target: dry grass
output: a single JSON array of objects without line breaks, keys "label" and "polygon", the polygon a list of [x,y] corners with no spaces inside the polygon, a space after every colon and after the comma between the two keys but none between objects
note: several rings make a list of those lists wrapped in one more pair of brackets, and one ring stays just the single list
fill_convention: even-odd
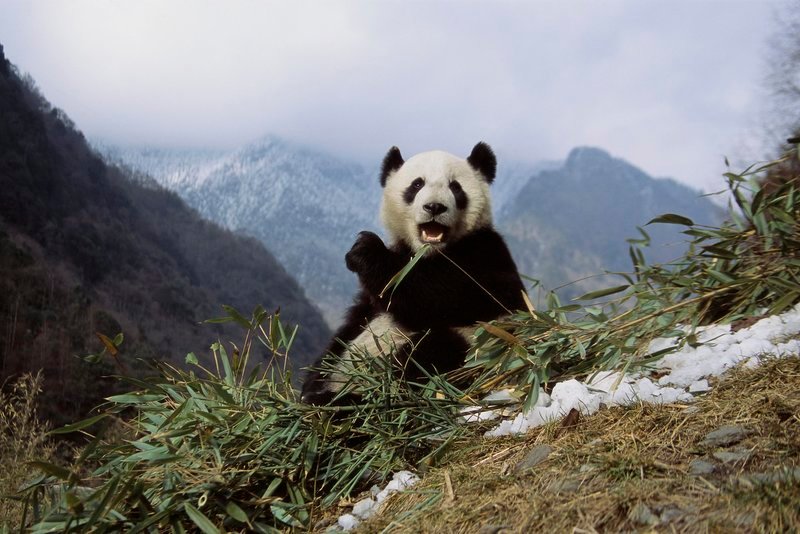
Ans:
[{"label": "dry grass", "polygon": [[[769,361],[757,369],[736,369],[716,384],[712,392],[691,405],[643,405],[602,410],[593,416],[580,418],[574,426],[553,423],[517,438],[468,440],[456,446],[439,468],[432,469],[412,491],[389,499],[381,515],[360,526],[361,532],[608,532],[633,531],[686,532],[774,532],[795,530],[800,524],[800,358]],[[724,425],[739,425],[751,431],[742,441],[725,447],[707,448],[700,444],[708,433]],[[515,472],[515,466],[534,447],[544,443],[553,448],[546,461],[527,471]],[[689,473],[692,460],[704,459],[716,465],[715,472],[701,476]],[[748,458],[726,464],[713,456],[715,452],[746,452]]]},{"label": "dry grass", "polygon": [[23,513],[23,503],[7,497],[15,494],[22,485],[36,474],[26,462],[51,459],[55,449],[48,439],[46,426],[38,419],[36,412],[37,395],[41,392],[43,377],[39,373],[35,375],[25,374],[13,383],[0,390],[0,466],[0,527],[15,527],[20,524]]}]

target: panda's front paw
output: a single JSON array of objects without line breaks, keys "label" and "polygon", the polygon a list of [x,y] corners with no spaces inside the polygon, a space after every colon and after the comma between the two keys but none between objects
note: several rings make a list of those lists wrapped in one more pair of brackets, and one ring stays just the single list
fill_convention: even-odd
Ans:
[{"label": "panda's front paw", "polygon": [[346,265],[349,270],[355,273],[363,273],[376,264],[379,256],[387,250],[383,242],[379,236],[372,232],[366,231],[361,231],[358,236],[355,243],[345,257]]}]

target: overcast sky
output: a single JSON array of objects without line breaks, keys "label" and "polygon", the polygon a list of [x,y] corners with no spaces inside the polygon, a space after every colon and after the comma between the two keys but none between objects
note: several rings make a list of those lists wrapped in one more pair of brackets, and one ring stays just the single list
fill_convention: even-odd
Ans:
[{"label": "overcast sky", "polygon": [[587,1],[417,1],[325,2],[187,1],[0,0],[0,40],[10,61],[34,77],[48,100],[68,113],[87,136],[119,143],[183,146],[232,147],[270,133],[374,166],[391,145],[399,145],[405,155],[437,147],[465,156],[477,140],[487,140],[504,158],[526,161],[562,158],[577,145],[599,146],[657,176],[670,176],[708,191],[722,188],[723,155],[736,158],[742,146],[750,144],[762,94],[766,38],[777,2],[751,0]]}]

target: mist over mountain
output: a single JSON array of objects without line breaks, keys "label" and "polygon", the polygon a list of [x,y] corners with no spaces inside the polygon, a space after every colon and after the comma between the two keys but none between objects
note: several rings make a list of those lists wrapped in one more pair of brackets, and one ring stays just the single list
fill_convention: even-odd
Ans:
[{"label": "mist over mountain", "polygon": [[239,236],[203,219],[177,196],[145,176],[132,180],[129,171],[109,166],[91,149],[65,113],[49,104],[29,77],[21,77],[0,50],[0,279],[0,379],[43,368],[46,381],[44,403],[53,419],[73,419],[83,415],[107,393],[104,376],[112,373],[110,362],[94,367],[77,356],[101,350],[95,331],[112,337],[121,332],[125,335],[121,357],[128,370],[142,367],[137,358],[157,358],[180,364],[189,350],[209,364],[209,345],[216,340],[242,342],[242,328],[229,325],[200,325],[203,320],[222,315],[221,305],[232,305],[247,314],[260,304],[272,311],[280,307],[285,324],[302,324],[291,355],[296,365],[304,365],[315,359],[330,334],[318,310],[306,300],[298,284],[257,239]]}]

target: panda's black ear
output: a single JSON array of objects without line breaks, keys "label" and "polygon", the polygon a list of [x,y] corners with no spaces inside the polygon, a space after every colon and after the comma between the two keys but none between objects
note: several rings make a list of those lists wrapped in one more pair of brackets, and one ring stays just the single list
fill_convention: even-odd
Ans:
[{"label": "panda's black ear", "polygon": [[405,163],[398,147],[392,146],[387,153],[383,160],[381,169],[380,182],[382,187],[385,187],[386,181],[389,175],[394,171],[400,168]]},{"label": "panda's black ear", "polygon": [[492,183],[495,177],[497,164],[495,154],[489,145],[484,142],[479,142],[473,149],[467,161],[472,167],[480,172],[486,179],[488,183]]}]

